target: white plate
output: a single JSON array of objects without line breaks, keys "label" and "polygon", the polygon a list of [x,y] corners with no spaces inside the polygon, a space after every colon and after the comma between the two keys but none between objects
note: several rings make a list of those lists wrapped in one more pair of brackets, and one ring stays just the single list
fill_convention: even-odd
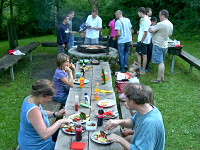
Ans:
[{"label": "white plate", "polygon": [[[74,135],[76,134],[76,132],[72,133],[74,132],[69,132],[65,130],[68,129],[64,127],[63,126],[61,130],[65,133],[67,134]],[[84,126],[82,126],[82,133],[86,131]],[[72,126],[74,123],[71,123]]]},{"label": "white plate", "polygon": [[[71,119],[78,115],[81,113],[78,113],[76,114],[71,115],[67,118],[71,121],[70,122],[76,123],[77,122],[73,121],[73,119]],[[81,120],[81,123],[85,123],[85,122],[90,120],[90,117],[87,117],[86,120]],[[86,115],[88,116],[87,113]]]},{"label": "white plate", "polygon": [[102,104],[105,108],[108,107],[114,106],[116,103],[116,101],[115,100],[107,99],[103,99],[105,100],[100,100],[98,103],[99,106],[102,106]]},{"label": "white plate", "polygon": [[109,144],[113,143],[113,141],[103,142],[99,142],[101,141],[96,140],[95,135],[101,134],[100,133],[100,131],[96,132],[94,132],[91,136],[92,141],[93,141],[99,144]]},{"label": "white plate", "polygon": [[[80,82],[76,80],[80,80],[78,79],[74,79],[74,83],[76,84],[80,84]],[[86,84],[90,82],[88,81],[90,80],[86,79],[84,80],[84,84]]]}]

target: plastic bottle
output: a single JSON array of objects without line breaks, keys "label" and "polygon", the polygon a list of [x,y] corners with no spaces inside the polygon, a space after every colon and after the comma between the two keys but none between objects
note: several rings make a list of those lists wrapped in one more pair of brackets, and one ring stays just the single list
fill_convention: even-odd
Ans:
[{"label": "plastic bottle", "polygon": [[104,113],[103,106],[100,106],[100,108],[98,112],[98,120],[97,124],[98,126],[102,126],[103,124]]},{"label": "plastic bottle", "polygon": [[99,83],[96,83],[95,93],[94,94],[94,98],[95,100],[99,100],[100,98],[100,90]]},{"label": "plastic bottle", "polygon": [[88,93],[84,93],[85,103],[87,106],[89,103],[89,98]]},{"label": "plastic bottle", "polygon": [[78,113],[79,111],[79,105],[80,107],[79,100],[79,96],[77,95],[75,95],[75,112]]},{"label": "plastic bottle", "polygon": [[80,87],[83,88],[84,88],[85,84],[84,86],[84,79],[85,81],[84,77],[82,77],[79,79],[80,83]]},{"label": "plastic bottle", "polygon": [[106,78],[105,73],[103,68],[102,71],[101,80],[102,78],[102,84],[106,84]]},{"label": "plastic bottle", "polygon": [[78,118],[77,117],[76,130],[76,141],[81,141],[82,139],[82,126],[80,120],[82,119]]}]

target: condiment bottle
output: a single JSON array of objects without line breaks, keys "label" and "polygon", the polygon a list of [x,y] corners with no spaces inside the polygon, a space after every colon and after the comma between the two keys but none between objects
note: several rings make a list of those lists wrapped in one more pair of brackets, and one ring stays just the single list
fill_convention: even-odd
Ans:
[{"label": "condiment bottle", "polygon": [[102,126],[103,124],[104,113],[103,106],[100,106],[100,108],[98,112],[98,120],[97,124],[98,126]]},{"label": "condiment bottle", "polygon": [[102,73],[101,77],[102,81],[102,84],[106,84],[106,77],[104,71],[104,69],[102,69]]},{"label": "condiment bottle", "polygon": [[82,126],[80,120],[82,119],[78,118],[77,117],[76,130],[76,141],[81,141],[82,139]]},{"label": "condiment bottle", "polygon": [[75,112],[78,113],[80,104],[79,103],[79,96],[77,95],[75,95]]},{"label": "condiment bottle", "polygon": [[99,83],[96,83],[95,93],[94,94],[94,98],[95,100],[99,100],[100,98],[100,90]]},{"label": "condiment bottle", "polygon": [[85,81],[84,77],[82,77],[79,79],[80,83],[80,87],[83,88],[84,88],[85,84],[84,86],[84,79]]},{"label": "condiment bottle", "polygon": [[85,100],[85,104],[88,105],[89,103],[89,98],[88,93],[84,93]]}]

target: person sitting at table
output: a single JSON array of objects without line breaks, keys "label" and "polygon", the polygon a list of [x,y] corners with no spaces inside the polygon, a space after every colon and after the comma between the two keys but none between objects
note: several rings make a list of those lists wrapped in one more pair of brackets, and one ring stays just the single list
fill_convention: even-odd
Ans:
[{"label": "person sitting at table", "polygon": [[[133,135],[135,132],[135,130],[133,129],[126,129],[126,128],[122,130],[121,133],[121,134],[126,140],[131,141],[131,139]],[[144,87],[147,89],[145,89],[148,94],[149,103],[155,106],[156,104],[154,97],[154,94],[152,89],[150,88],[152,87],[146,86]],[[127,103],[125,103],[125,105],[129,110],[131,114],[131,116],[133,116],[137,113],[136,112],[135,110],[131,110],[127,105]]]},{"label": "person sitting at table", "polygon": [[20,128],[18,136],[18,141],[20,149],[21,150],[37,150],[42,149],[47,150],[53,150],[55,146],[55,142],[57,137],[54,133],[58,133],[56,131],[60,128],[61,124],[66,124],[70,123],[68,119],[64,118],[64,119],[57,120],[54,124],[50,126],[49,117],[58,117],[62,116],[67,112],[63,109],[61,109],[61,110],[57,112],[45,111],[41,105],[47,103],[52,100],[52,97],[55,93],[55,89],[53,84],[50,80],[42,79],[44,80],[39,80],[35,82],[32,86],[32,90],[31,95],[25,98],[23,104],[22,103],[22,108],[20,116]]},{"label": "person sitting at table", "polygon": [[54,96],[53,97],[54,100],[60,103],[65,104],[68,96],[70,87],[73,87],[74,85],[75,69],[75,65],[71,63],[70,62],[70,57],[67,55],[63,53],[59,54],[58,54],[56,62],[58,67],[55,72],[53,78],[53,82],[55,86],[56,90],[56,95]]},{"label": "person sitting at table", "polygon": [[128,128],[134,128],[135,132],[132,137],[131,141],[128,141],[124,138],[120,136],[115,134],[111,134],[107,136],[107,139],[118,143],[122,145],[125,149],[129,150],[129,149],[133,150],[137,149],[144,150],[164,150],[165,146],[165,130],[163,121],[162,116],[160,112],[157,107],[151,104],[149,104],[148,93],[146,90],[145,86],[138,84],[129,83],[125,88],[126,100],[127,106],[131,109],[136,110],[136,113],[132,118],[128,119],[117,119],[119,120],[110,119],[106,124],[106,130],[111,130],[118,126],[119,125]]}]

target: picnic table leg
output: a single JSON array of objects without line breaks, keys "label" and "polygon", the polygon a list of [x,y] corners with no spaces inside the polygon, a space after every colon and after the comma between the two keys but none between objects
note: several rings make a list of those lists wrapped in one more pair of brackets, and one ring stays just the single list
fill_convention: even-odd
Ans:
[{"label": "picnic table leg", "polygon": [[30,53],[30,62],[32,62],[32,50]]},{"label": "picnic table leg", "polygon": [[14,81],[14,73],[13,66],[11,66],[10,71],[12,80]]},{"label": "picnic table leg", "polygon": [[174,72],[174,68],[176,57],[176,55],[172,55],[172,64],[171,71],[172,75]]},{"label": "picnic table leg", "polygon": [[193,66],[191,64],[190,67],[189,73],[193,72],[192,71]]}]

